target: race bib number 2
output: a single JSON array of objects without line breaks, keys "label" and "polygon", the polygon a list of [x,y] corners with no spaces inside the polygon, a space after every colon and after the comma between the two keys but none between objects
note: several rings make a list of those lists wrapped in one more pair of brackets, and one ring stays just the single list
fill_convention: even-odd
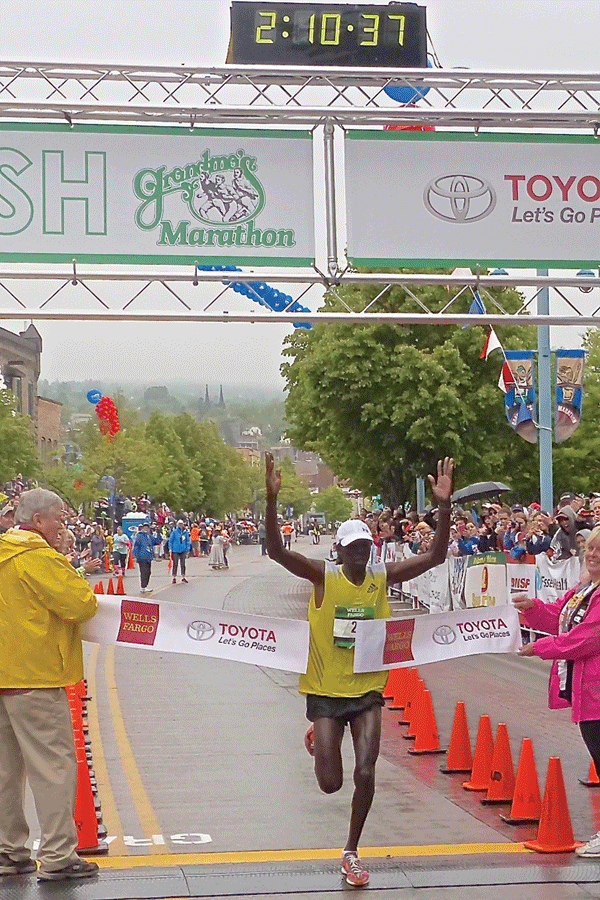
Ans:
[{"label": "race bib number 2", "polygon": [[374,608],[365,607],[349,608],[336,606],[333,630],[334,644],[337,647],[350,648],[354,647],[356,630],[356,622],[359,620],[370,619],[374,619]]}]

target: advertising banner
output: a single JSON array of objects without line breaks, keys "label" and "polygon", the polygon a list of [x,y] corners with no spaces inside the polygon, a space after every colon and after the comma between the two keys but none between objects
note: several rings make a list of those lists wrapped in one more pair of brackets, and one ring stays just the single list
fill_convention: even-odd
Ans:
[{"label": "advertising banner", "polygon": [[470,609],[441,613],[434,616],[418,616],[414,618],[367,620],[357,621],[354,662],[354,672],[371,672],[422,664],[482,653],[508,653],[517,651],[522,643],[517,609],[512,606],[499,606],[490,612]]},{"label": "advertising banner", "polygon": [[525,594],[532,599],[538,596],[537,591],[537,569],[535,565],[525,564],[507,564],[507,603],[515,596],[519,594]]},{"label": "advertising banner", "polygon": [[581,417],[582,404],[585,351],[581,349],[571,350],[557,349],[555,353],[556,359],[556,393],[555,422],[555,442],[560,443],[568,439],[578,427]]},{"label": "advertising banner", "polygon": [[465,604],[467,608],[472,607],[493,606],[504,605],[507,601],[507,567],[504,553],[489,552],[467,557],[464,591]]},{"label": "advertising banner", "polygon": [[429,570],[429,604],[430,612],[435,613],[439,613],[451,610],[451,600],[449,578],[449,564],[447,559],[444,563]]},{"label": "advertising banner", "polygon": [[599,257],[600,201],[599,145],[592,135],[490,134],[393,131],[349,131],[346,140],[346,192],[348,208],[348,255],[356,266],[467,266],[558,267],[597,266]]},{"label": "advertising banner", "polygon": [[0,124],[0,261],[145,265],[262,265],[293,266],[310,265],[314,257],[312,136],[306,131],[100,125],[26,124]]},{"label": "advertising banner", "polygon": [[308,659],[309,626],[307,621],[282,619],[236,613],[228,611],[200,608],[176,603],[143,601],[136,597],[105,595],[98,598],[98,611],[93,618],[81,626],[81,638],[88,642],[227,659],[292,672],[305,673]]},{"label": "advertising banner", "polygon": [[544,552],[536,556],[536,562],[539,580],[537,596],[547,603],[554,602],[579,582],[580,564],[579,558],[575,556],[568,559],[552,562]]}]

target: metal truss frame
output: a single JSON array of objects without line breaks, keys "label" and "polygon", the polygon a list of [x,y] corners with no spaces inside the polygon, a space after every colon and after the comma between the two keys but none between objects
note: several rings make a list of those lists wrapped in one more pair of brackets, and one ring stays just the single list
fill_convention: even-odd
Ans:
[{"label": "metal truss frame", "polygon": [[[429,123],[439,129],[550,131],[583,131],[598,137],[600,126],[600,74],[500,72],[429,69],[414,70],[235,66],[191,68],[16,62],[0,62],[0,123],[27,121],[77,123],[105,122],[135,124],[246,127],[267,126],[323,128],[325,259],[315,269],[235,271],[224,281],[223,272],[189,271],[180,266],[167,273],[145,270],[83,272],[74,259],[72,268],[49,266],[45,269],[8,265],[0,274],[0,319],[26,319],[278,322],[386,322],[394,324],[465,324],[464,303],[457,302],[465,290],[485,292],[490,300],[486,323],[596,326],[600,318],[600,303],[589,296],[585,301],[574,288],[587,294],[600,285],[598,275],[507,275],[359,274],[345,267],[337,248],[334,141],[346,128]],[[258,302],[248,312],[248,300],[233,291],[232,283],[264,280],[294,292],[288,305],[315,300],[314,309],[319,307],[325,289],[335,296],[342,285],[378,285],[382,290],[359,311],[352,310],[339,297],[343,312],[273,312]],[[391,287],[401,285],[414,301],[414,312],[392,314],[381,311],[380,302]],[[415,293],[416,287],[440,283],[454,292],[441,312],[429,309]],[[528,313],[538,293],[551,287],[565,311],[541,316]],[[497,293],[500,284],[531,292],[515,315],[506,314]],[[383,89],[391,84],[423,92],[418,107],[395,105]]]}]

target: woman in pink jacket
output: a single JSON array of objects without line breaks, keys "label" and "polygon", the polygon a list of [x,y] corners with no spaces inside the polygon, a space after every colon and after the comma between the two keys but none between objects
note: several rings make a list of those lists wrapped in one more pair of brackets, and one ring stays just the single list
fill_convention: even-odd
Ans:
[{"label": "woman in pink jacket", "polygon": [[[524,646],[519,651],[520,656],[534,656],[552,661],[549,685],[549,708],[562,708],[571,706],[573,722],[578,723],[585,743],[594,761],[596,769],[600,774],[600,527],[596,527],[587,540],[585,550],[584,580],[555,602],[546,604],[541,600],[518,595],[513,598],[513,603],[524,616],[527,627],[549,634]],[[600,857],[600,831],[576,851],[582,857]]]}]

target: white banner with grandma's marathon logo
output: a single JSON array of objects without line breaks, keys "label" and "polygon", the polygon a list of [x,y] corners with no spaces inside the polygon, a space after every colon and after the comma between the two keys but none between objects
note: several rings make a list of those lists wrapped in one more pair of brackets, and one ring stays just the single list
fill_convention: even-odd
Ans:
[{"label": "white banner with grandma's marathon logo", "polygon": [[307,667],[309,638],[309,626],[307,621],[266,617],[165,602],[149,602],[132,596],[99,596],[96,616],[81,626],[81,638],[91,643],[120,645],[130,647],[227,659],[291,672],[304,673]]},{"label": "white banner with grandma's marathon logo", "polygon": [[354,672],[370,672],[422,664],[482,653],[506,653],[518,651],[522,643],[518,614],[514,605],[495,607],[491,609],[471,609],[407,618],[357,621],[354,663]]}]

